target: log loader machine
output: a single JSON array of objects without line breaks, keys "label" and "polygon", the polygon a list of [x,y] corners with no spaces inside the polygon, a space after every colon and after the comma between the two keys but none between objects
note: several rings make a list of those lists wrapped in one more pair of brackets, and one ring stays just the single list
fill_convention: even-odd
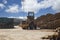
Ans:
[{"label": "log loader machine", "polygon": [[30,30],[36,29],[36,23],[34,19],[34,12],[28,12],[27,20],[26,21],[22,21],[22,24],[20,26],[24,29],[32,29]]}]

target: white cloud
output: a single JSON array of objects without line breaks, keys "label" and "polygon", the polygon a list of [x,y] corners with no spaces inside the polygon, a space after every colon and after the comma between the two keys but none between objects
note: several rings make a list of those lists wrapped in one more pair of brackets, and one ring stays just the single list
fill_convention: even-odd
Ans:
[{"label": "white cloud", "polygon": [[4,4],[0,3],[0,8],[2,9],[6,6]]},{"label": "white cloud", "polygon": [[21,17],[23,16],[15,17],[11,16],[7,18],[15,18],[22,19],[26,20],[28,18],[26,17]]},{"label": "white cloud", "polygon": [[[40,3],[42,7],[43,8],[49,8],[50,7],[57,12],[60,12],[60,0],[45,0]],[[43,4],[41,4],[41,3],[42,3]],[[43,5],[45,6],[42,6]],[[40,9],[41,9],[41,8],[40,7]]]},{"label": "white cloud", "polygon": [[27,17],[19,17],[17,18],[23,19],[27,19]]},{"label": "white cloud", "polygon": [[22,6],[23,7],[19,7],[19,5],[14,5],[8,6],[8,8],[4,11],[12,13],[17,13],[23,11],[23,12],[27,12],[31,11],[32,13],[32,11],[36,13],[37,12],[42,9],[45,9],[50,7],[54,10],[58,12],[60,11],[60,0],[44,0],[40,2],[37,1],[39,0],[25,0],[21,2]]},{"label": "white cloud", "polygon": [[8,6],[8,8],[4,11],[11,13],[18,13],[20,8],[19,9],[19,5],[10,5],[12,6]]},{"label": "white cloud", "polygon": [[24,0],[22,3],[22,10],[26,12],[31,11],[37,11],[38,8],[39,10],[40,5],[39,7],[39,2],[38,4],[36,0]]},{"label": "white cloud", "polygon": [[3,3],[6,4],[7,4],[7,0],[3,0]]},{"label": "white cloud", "polygon": [[52,9],[58,12],[60,12],[60,0],[55,0],[54,4],[52,5]]},{"label": "white cloud", "polygon": [[60,0],[44,0],[38,3],[38,0],[25,0],[21,2],[22,4],[22,10],[25,12],[32,11],[36,12],[42,9],[45,9],[51,7],[53,10],[60,11]]}]

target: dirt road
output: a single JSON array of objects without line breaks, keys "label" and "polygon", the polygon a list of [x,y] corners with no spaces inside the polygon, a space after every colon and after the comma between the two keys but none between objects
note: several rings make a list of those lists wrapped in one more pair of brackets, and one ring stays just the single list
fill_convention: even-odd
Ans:
[{"label": "dirt road", "polygon": [[46,31],[38,30],[26,30],[14,29],[0,29],[0,40],[43,40],[40,38],[48,35],[53,35],[55,33],[51,31],[47,31],[45,30]]}]

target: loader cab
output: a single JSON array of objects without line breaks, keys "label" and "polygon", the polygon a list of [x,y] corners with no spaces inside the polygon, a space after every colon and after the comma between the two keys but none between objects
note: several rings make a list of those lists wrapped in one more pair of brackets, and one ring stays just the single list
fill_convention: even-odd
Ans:
[{"label": "loader cab", "polygon": [[32,22],[30,21],[34,21],[34,12],[28,12],[27,21]]},{"label": "loader cab", "polygon": [[36,29],[36,27],[34,19],[34,12],[28,12],[27,20],[28,24],[29,24],[28,29]]}]

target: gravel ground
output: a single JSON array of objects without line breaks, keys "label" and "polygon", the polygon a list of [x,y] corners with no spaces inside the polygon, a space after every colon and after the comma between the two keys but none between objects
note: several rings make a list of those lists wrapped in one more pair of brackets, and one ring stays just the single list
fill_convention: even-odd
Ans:
[{"label": "gravel ground", "polygon": [[50,30],[46,31],[48,30],[28,30],[16,29],[0,29],[0,40],[42,40],[41,37],[48,36],[48,35],[52,35],[56,32],[54,32]]}]

